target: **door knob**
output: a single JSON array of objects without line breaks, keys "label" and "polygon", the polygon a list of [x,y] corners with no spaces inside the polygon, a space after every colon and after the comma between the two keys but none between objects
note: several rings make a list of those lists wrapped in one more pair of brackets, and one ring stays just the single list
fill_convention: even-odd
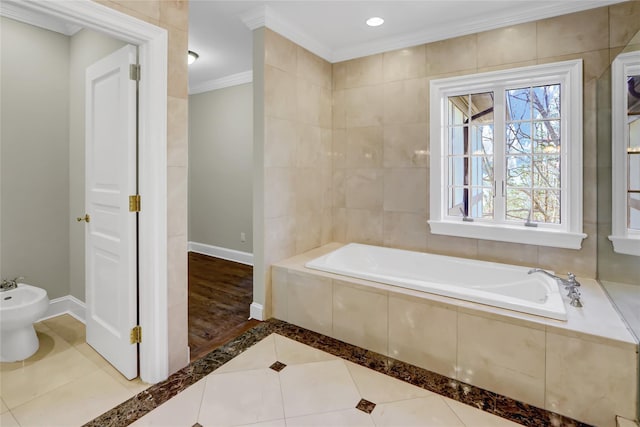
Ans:
[{"label": "door knob", "polygon": [[85,214],[85,216],[83,217],[77,217],[76,220],[77,222],[86,221],[87,223],[90,222],[90,218],[89,214]]}]

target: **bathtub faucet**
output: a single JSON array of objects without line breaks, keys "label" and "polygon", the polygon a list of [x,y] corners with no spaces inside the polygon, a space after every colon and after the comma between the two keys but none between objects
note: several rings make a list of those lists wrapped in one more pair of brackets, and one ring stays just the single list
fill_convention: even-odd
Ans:
[{"label": "bathtub faucet", "polygon": [[2,292],[17,288],[18,281],[24,279],[24,277],[17,277],[12,280],[1,279],[3,280],[0,284],[0,292]]},{"label": "bathtub faucet", "polygon": [[542,269],[535,268],[528,271],[528,274],[538,273],[542,273],[558,281],[568,292],[567,296],[570,298],[570,305],[576,307],[581,307],[583,306],[580,299],[581,295],[577,288],[581,286],[577,280],[575,274],[569,272],[567,275],[567,280],[560,277],[550,273]]}]

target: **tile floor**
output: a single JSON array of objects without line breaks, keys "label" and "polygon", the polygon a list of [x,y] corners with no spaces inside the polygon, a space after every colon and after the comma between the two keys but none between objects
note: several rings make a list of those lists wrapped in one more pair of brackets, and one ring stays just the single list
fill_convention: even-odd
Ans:
[{"label": "tile floor", "polygon": [[63,315],[34,324],[40,340],[40,347],[37,353],[25,361],[12,363],[0,363],[0,401],[1,405],[0,426],[4,427],[51,426],[79,426],[135,395],[149,386],[138,380],[128,381],[85,342],[85,325],[69,315]]},{"label": "tile floor", "polygon": [[505,427],[518,425],[504,419],[401,381],[276,334],[272,334],[135,422],[132,426],[182,426],[187,427],[242,426],[444,426]]}]

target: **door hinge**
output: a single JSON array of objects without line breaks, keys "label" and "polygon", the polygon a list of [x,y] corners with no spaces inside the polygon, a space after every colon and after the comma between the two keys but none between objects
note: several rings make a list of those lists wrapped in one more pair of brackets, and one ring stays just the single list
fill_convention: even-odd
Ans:
[{"label": "door hinge", "polygon": [[130,79],[135,81],[139,81],[140,79],[140,65],[138,64],[130,64]]},{"label": "door hinge", "polygon": [[140,195],[130,195],[129,198],[129,211],[132,212],[140,212],[141,208],[141,200]]},{"label": "door hinge", "polygon": [[136,344],[141,343],[142,334],[141,330],[141,326],[137,325],[131,329],[130,336],[130,343],[132,344]]}]

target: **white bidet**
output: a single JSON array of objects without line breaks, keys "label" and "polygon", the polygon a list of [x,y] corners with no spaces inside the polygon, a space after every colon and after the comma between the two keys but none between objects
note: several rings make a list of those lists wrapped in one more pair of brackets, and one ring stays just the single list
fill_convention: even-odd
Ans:
[{"label": "white bidet", "polygon": [[33,325],[48,309],[49,301],[46,290],[19,282],[16,288],[0,292],[0,362],[11,362],[23,360],[34,354],[39,349],[39,342]]}]

